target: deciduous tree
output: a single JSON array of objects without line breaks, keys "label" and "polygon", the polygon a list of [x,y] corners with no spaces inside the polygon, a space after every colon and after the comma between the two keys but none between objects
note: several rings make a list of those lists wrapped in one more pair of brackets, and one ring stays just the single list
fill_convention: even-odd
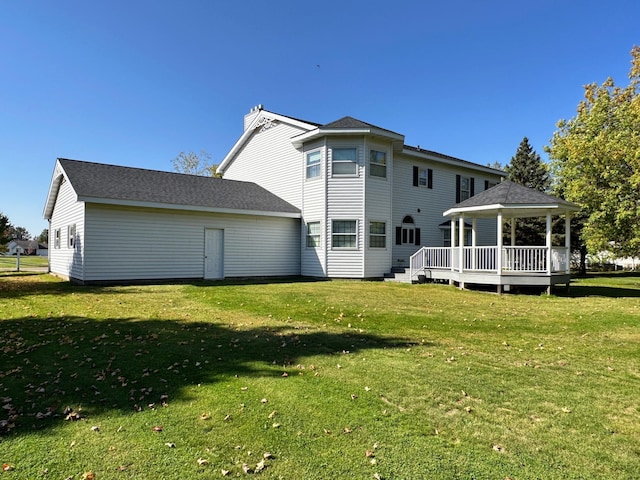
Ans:
[{"label": "deciduous tree", "polygon": [[174,171],[181,173],[202,176],[218,176],[216,173],[216,169],[217,165],[210,164],[211,156],[207,151],[201,149],[200,153],[190,152],[189,153],[181,152],[176,158],[172,160]]},{"label": "deciduous tree", "polygon": [[583,235],[590,252],[595,253],[604,250],[612,250],[615,254],[623,256],[636,256],[640,251],[640,97],[637,90],[640,85],[640,47],[634,47],[631,52],[632,64],[629,76],[630,82],[626,87],[616,86],[611,77],[600,85],[593,83],[585,86],[584,99],[579,103],[576,116],[569,120],[561,120],[547,150],[553,163],[553,171],[561,183],[567,199],[581,205],[588,215],[584,228]]}]

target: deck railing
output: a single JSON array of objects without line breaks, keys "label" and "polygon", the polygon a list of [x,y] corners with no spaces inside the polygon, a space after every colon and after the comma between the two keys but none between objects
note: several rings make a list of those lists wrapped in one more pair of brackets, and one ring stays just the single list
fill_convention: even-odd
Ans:
[{"label": "deck railing", "polygon": [[[428,270],[440,270],[489,272],[498,273],[497,246],[464,246],[462,254],[462,269],[460,265],[460,247],[423,247],[410,257],[410,274],[412,278],[419,273]],[[502,273],[548,273],[547,258],[549,250],[547,247],[527,246],[503,246],[501,259]],[[551,247],[551,273],[567,272],[569,253],[567,247]]]}]

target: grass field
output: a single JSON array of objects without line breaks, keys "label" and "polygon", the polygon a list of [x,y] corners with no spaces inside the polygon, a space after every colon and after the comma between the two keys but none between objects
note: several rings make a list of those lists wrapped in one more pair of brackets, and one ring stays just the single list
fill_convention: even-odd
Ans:
[{"label": "grass field", "polygon": [[459,290],[448,286],[340,281],[249,283],[236,282],[146,286],[75,287],[46,275],[0,273],[0,462],[5,466],[0,478],[111,479],[193,479],[252,477],[268,479],[640,479],[640,276],[612,275],[576,280],[568,296],[502,295]]}]

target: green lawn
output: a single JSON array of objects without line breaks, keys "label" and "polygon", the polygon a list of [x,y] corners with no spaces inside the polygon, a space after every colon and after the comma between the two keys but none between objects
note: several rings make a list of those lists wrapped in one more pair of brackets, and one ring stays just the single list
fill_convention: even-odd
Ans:
[{"label": "green lawn", "polygon": [[640,479],[640,276],[610,275],[576,281],[569,296],[503,295],[458,290],[448,286],[340,281],[249,283],[238,282],[148,286],[76,287],[46,275],[0,273],[0,463],[7,465],[0,478],[105,479],[203,479],[253,476],[266,479],[546,479]]},{"label": "green lawn", "polygon": [[[46,269],[48,265],[48,258],[34,255],[20,255],[20,263],[21,269],[30,269],[34,268],[41,269]],[[11,270],[15,271],[17,266],[17,256],[8,256],[0,255],[0,270]]]}]

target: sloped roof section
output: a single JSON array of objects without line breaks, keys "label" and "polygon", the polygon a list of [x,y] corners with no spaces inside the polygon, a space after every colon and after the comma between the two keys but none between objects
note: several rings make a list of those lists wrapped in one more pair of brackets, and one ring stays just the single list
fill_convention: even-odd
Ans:
[{"label": "sloped roof section", "polygon": [[168,206],[185,209],[192,207],[199,210],[224,211],[244,211],[289,214],[286,216],[296,216],[300,214],[299,209],[254,183],[128,167],[65,159],[57,159],[80,200],[104,203]]},{"label": "sloped roof section", "polygon": [[531,216],[536,216],[550,210],[565,211],[571,212],[580,210],[579,206],[565,200],[516,183],[506,180],[494,186],[459,203],[442,214],[446,216],[460,213],[477,212],[494,213],[498,211],[510,211],[512,215]]},{"label": "sloped roof section", "polygon": [[504,181],[456,205],[459,208],[499,204],[504,205],[543,205],[556,204],[569,206],[573,204],[565,200],[510,181]]},{"label": "sloped roof section", "polygon": [[334,121],[321,126],[322,130],[339,129],[375,129],[388,132],[397,135],[401,135],[392,131],[354,118],[350,116],[346,116]]}]

